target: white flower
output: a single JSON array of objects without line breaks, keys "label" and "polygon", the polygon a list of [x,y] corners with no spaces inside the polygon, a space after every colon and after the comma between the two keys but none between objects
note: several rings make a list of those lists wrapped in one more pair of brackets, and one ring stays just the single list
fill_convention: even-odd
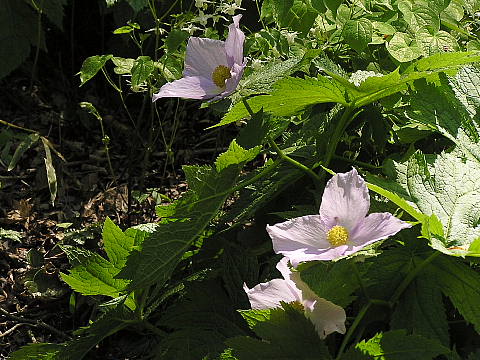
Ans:
[{"label": "white flower", "polygon": [[303,308],[305,316],[313,323],[321,339],[334,332],[345,333],[345,325],[346,315],[343,308],[333,303],[318,296],[302,281],[298,272],[292,272],[288,266],[288,259],[284,258],[277,264],[277,268],[285,279],[274,279],[266,283],[261,283],[250,289],[244,284],[244,290],[248,296],[252,309],[265,309],[281,307],[281,302],[292,303],[292,302],[300,304]]}]

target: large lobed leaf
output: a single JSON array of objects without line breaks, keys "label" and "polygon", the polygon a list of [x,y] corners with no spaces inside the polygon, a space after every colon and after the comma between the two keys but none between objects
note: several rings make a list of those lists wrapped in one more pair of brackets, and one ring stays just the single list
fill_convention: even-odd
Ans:
[{"label": "large lobed leaf", "polygon": [[128,289],[139,288],[155,282],[162,283],[167,280],[184,253],[196,238],[200,235],[215,216],[222,205],[233,189],[237,177],[244,163],[254,157],[259,148],[251,149],[247,151],[239,146],[232,143],[228,151],[217,158],[216,168],[209,166],[185,166],[184,169],[189,186],[191,190],[163,213],[170,217],[159,224],[154,233],[150,236],[131,253],[127,261],[127,265],[117,277],[133,280]]}]

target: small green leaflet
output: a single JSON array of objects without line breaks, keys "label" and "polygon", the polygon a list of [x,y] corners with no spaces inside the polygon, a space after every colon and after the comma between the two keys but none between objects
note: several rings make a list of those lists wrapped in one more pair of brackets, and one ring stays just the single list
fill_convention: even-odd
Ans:
[{"label": "small green leaflet", "polygon": [[[121,279],[117,279],[116,276],[124,266],[127,258],[132,250],[133,246],[137,244],[136,239],[139,235],[143,236],[144,231],[137,229],[129,229],[124,234],[108,217],[103,228],[103,241],[108,260],[95,253],[69,246],[62,246],[73,266],[69,274],[61,274],[63,280],[75,290],[85,295],[104,295],[116,298],[120,296],[128,284],[128,281]],[[133,310],[136,306],[131,295],[126,298],[126,305]]]},{"label": "small green leaflet", "polygon": [[135,61],[131,70],[132,77],[131,78],[131,86],[133,91],[138,91],[138,87],[146,80],[147,80],[150,75],[154,69],[154,63],[149,56],[139,56]]},{"label": "small green leaflet", "polygon": [[455,51],[459,50],[459,46],[455,38],[450,34],[442,30],[438,31],[433,34],[425,30],[419,30],[415,35],[416,40],[422,50],[423,55],[427,56],[447,51]]},{"label": "small green leaflet", "polygon": [[397,32],[388,43],[386,47],[391,56],[395,59],[400,62],[408,62],[414,60],[418,58],[422,55],[422,50],[415,40],[407,34],[402,32]]},{"label": "small green leaflet", "polygon": [[356,20],[348,20],[345,24],[343,29],[345,41],[356,51],[360,53],[365,49],[372,40],[373,31],[373,27],[371,21],[365,18],[361,18]]},{"label": "small green leaflet", "polygon": [[358,343],[355,347],[355,351],[348,352],[340,359],[344,360],[359,359],[363,358],[355,355],[359,353],[365,356],[363,359],[394,360],[430,360],[439,355],[445,355],[451,352],[448,348],[442,345],[437,341],[417,335],[407,335],[404,330],[396,330],[383,333],[379,333],[369,340]]},{"label": "small green leaflet", "polygon": [[436,12],[431,8],[429,7],[427,2],[418,2],[420,1],[412,2],[403,0],[398,2],[398,6],[399,10],[404,14],[404,18],[412,32],[414,33],[420,30],[424,29],[432,33],[437,32],[440,28],[440,18]]},{"label": "small green leaflet", "polygon": [[260,152],[262,148],[260,145],[248,150],[244,149],[233,140],[229,146],[228,150],[220,155],[215,162],[217,172],[221,173],[220,172],[233,164],[237,164],[244,163],[248,162],[254,159]]},{"label": "small green leaflet", "polygon": [[79,73],[81,82],[81,86],[83,85],[97,74],[105,65],[107,61],[111,59],[114,56],[110,54],[111,55],[99,55],[88,57],[83,63]]}]

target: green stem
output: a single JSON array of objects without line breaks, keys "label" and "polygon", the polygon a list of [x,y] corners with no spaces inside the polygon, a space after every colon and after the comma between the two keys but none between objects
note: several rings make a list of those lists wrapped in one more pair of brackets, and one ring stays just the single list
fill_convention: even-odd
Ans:
[{"label": "green stem", "polygon": [[[321,183],[322,179],[311,169],[292,158],[287,155],[282,151],[271,137],[267,135],[267,140],[270,145],[276,152],[279,157],[283,160],[291,164],[300,169],[313,178],[317,182]],[[252,109],[244,97],[242,101],[250,116],[252,117],[255,115]]]},{"label": "green stem", "polygon": [[359,312],[354,321],[347,332],[343,340],[336,358],[336,360],[339,360],[344,352],[345,349],[356,329],[366,314],[372,303],[370,300],[369,302],[365,304]]},{"label": "green stem", "polygon": [[300,169],[310,176],[317,182],[321,183],[322,180],[320,176],[319,176],[313,171],[311,169],[292,158],[287,155],[282,151],[271,137],[267,137],[267,139],[271,147],[273,147],[278,156],[285,161],[291,164]]},{"label": "green stem", "polygon": [[369,168],[373,170],[376,170],[381,169],[381,166],[376,166],[362,161],[350,159],[349,158],[333,154],[332,159],[336,159],[341,160],[355,164],[357,164],[365,168]]},{"label": "green stem", "polygon": [[431,262],[438,256],[441,254],[439,251],[436,251],[433,253],[418,266],[412,271],[408,273],[408,274],[404,279],[397,289],[396,289],[389,302],[393,304],[394,304],[405,290],[420,272],[421,271]]}]

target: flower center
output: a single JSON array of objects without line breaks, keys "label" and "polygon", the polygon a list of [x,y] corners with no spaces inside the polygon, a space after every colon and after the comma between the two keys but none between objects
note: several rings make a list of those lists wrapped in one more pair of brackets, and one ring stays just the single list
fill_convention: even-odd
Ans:
[{"label": "flower center", "polygon": [[231,73],[229,68],[223,65],[218,65],[220,66],[217,66],[212,74],[212,79],[215,85],[216,85],[221,88],[225,88],[225,82],[226,80],[231,78]]},{"label": "flower center", "polygon": [[348,242],[349,238],[349,234],[347,229],[345,227],[336,225],[329,230],[327,234],[327,239],[330,244],[335,247],[342,245],[344,245]]}]

